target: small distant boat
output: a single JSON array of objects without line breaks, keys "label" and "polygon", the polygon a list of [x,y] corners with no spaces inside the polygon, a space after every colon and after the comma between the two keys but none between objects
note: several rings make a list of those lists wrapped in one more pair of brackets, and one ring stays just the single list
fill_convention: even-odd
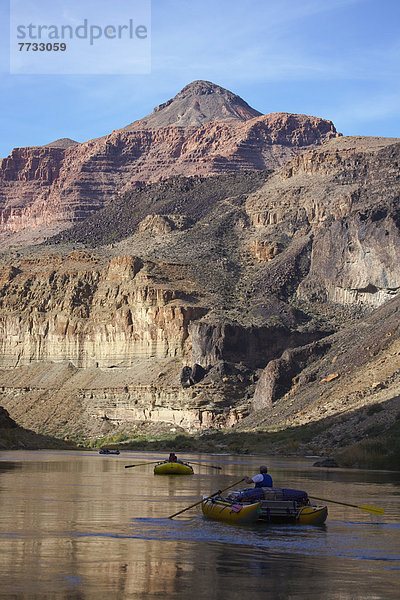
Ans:
[{"label": "small distant boat", "polygon": [[174,462],[164,461],[154,466],[154,474],[161,475],[189,475],[193,474],[193,469],[188,463],[178,462],[180,461]]},{"label": "small distant boat", "polygon": [[99,452],[99,454],[112,455],[119,455],[120,453],[120,451],[118,450],[100,449]]},{"label": "small distant boat", "polygon": [[229,523],[246,524],[261,521],[269,523],[283,523],[307,525],[322,525],[326,520],[328,511],[326,506],[310,504],[306,493],[299,490],[294,490],[275,488],[260,488],[233,492],[225,498],[218,496],[205,499],[202,503],[202,511],[204,516],[210,519]]}]

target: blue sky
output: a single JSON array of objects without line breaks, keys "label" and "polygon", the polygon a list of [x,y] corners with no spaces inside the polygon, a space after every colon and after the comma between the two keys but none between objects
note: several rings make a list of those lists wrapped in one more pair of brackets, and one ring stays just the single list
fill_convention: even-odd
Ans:
[{"label": "blue sky", "polygon": [[282,111],[308,114],[331,119],[342,134],[400,137],[400,2],[395,0],[203,0],[196,2],[188,0],[152,0],[152,65],[150,74],[132,75],[9,75],[9,1],[0,0],[1,45],[0,72],[1,89],[0,102],[0,157],[7,156],[13,147],[45,144],[62,137],[83,141],[104,135],[148,114],[155,106],[173,96],[188,83],[197,79],[210,80],[237,93],[261,113]]}]

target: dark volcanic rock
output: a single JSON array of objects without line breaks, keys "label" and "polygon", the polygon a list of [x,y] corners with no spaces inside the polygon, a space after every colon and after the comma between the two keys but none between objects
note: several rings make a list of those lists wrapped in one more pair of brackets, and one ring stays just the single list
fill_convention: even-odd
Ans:
[{"label": "dark volcanic rock", "polygon": [[15,428],[18,426],[17,425],[13,419],[11,419],[7,410],[0,406],[0,428],[9,429]]},{"label": "dark volcanic rock", "polygon": [[203,321],[199,321],[191,323],[190,330],[192,337],[192,356],[195,361],[206,368],[212,366],[221,360],[232,363],[241,363],[253,369],[262,368],[271,360],[280,355],[284,349],[301,345],[310,342],[323,335],[322,333],[313,333],[292,331],[282,326],[246,327],[233,323],[211,323]]},{"label": "dark volcanic rock", "polygon": [[261,376],[257,383],[252,403],[253,410],[258,410],[269,407],[292,388],[294,382],[294,378],[309,364],[325,353],[330,348],[330,344],[321,340],[303,347],[290,349],[285,350],[280,358],[270,361]]},{"label": "dark volcanic rock", "polygon": [[192,368],[188,366],[183,367],[180,378],[182,387],[186,388],[199,382],[203,379],[207,371],[203,367],[198,364],[194,364]]},{"label": "dark volcanic rock", "polygon": [[180,378],[181,384],[183,388],[190,387],[191,383],[190,379],[191,377],[192,371],[191,367],[187,366],[186,366],[182,369]]},{"label": "dark volcanic rock", "polygon": [[206,371],[202,366],[198,364],[194,364],[192,370],[190,379],[191,379],[192,384],[195,384],[201,381],[204,377],[206,373]]},{"label": "dark volcanic rock", "polygon": [[[398,347],[400,286],[399,247],[400,145],[391,140],[337,137],[331,122],[302,115],[278,114],[252,117],[230,93],[199,82],[154,112],[154,128],[140,122],[101,139],[81,144],[15,150],[0,166],[2,221],[4,233],[37,231],[45,237],[50,229],[77,224],[40,247],[14,250],[3,254],[0,275],[1,403],[18,423],[47,432],[99,437],[141,421],[169,431],[177,426],[189,432],[214,428],[283,428],[317,423],[323,451],[351,441],[354,430],[358,440],[385,425],[381,416],[389,405],[390,419],[395,420],[399,378]],[[162,119],[179,117],[175,102],[179,102],[188,125],[162,125]],[[331,427],[335,418],[335,435],[324,434],[323,427]],[[201,112],[206,122],[190,124]],[[365,409],[366,403],[379,405],[379,409]],[[251,408],[251,398],[260,376]],[[221,109],[229,101],[227,114]]]}]

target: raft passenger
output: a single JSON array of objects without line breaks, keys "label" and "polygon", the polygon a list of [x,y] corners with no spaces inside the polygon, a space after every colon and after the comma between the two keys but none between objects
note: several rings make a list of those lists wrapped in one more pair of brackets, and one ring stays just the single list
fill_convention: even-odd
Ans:
[{"label": "raft passenger", "polygon": [[273,482],[272,478],[268,473],[268,468],[264,465],[260,465],[260,473],[251,478],[246,477],[246,483],[255,483],[255,488],[268,487],[273,487]]}]

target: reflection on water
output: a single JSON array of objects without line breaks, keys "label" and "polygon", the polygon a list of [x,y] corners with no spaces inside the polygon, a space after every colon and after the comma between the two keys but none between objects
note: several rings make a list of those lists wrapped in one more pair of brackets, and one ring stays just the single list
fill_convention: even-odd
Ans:
[{"label": "reflection on water", "polygon": [[[160,458],[157,454],[124,452],[117,456],[103,456],[88,452],[41,452],[0,452],[0,568],[1,576],[0,599],[118,599],[152,600],[157,597],[181,600],[216,600],[241,599],[249,594],[254,599],[388,599],[397,598],[400,581],[400,473],[336,470],[332,471],[312,468],[313,459],[190,455],[193,460],[205,464],[197,467],[194,476],[153,476],[153,466],[124,469],[124,465]],[[360,505],[376,505],[385,508],[384,518],[356,509],[330,504],[327,525],[320,527],[255,525],[251,527],[232,526],[203,520],[197,507],[170,521],[167,516],[197,501],[203,493],[211,493],[257,471],[260,462],[268,463],[276,485],[303,489],[318,496]],[[216,472],[206,466],[207,462],[224,468]]]}]

